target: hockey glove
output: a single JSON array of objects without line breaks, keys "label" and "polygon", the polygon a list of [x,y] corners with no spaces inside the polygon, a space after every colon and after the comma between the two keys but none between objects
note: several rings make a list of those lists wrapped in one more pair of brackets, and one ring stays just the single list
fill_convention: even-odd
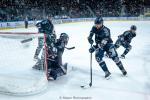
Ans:
[{"label": "hockey glove", "polygon": [[124,38],[122,37],[119,38],[121,39],[119,40],[124,41]]},{"label": "hockey glove", "polygon": [[91,37],[88,37],[88,42],[91,44],[95,43],[94,42]]},{"label": "hockey glove", "polygon": [[95,47],[94,46],[90,48],[89,51],[91,53],[93,53],[95,51]]}]

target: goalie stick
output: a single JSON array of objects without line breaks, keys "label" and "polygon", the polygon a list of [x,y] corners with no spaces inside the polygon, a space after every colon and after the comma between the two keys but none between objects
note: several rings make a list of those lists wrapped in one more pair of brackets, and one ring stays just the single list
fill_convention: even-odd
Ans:
[{"label": "goalie stick", "polygon": [[39,37],[43,37],[44,32],[43,34],[32,34],[32,37],[24,39],[25,40],[23,40],[19,42],[24,43],[32,41],[34,38]]},{"label": "goalie stick", "polygon": [[29,42],[33,40],[33,38],[27,38],[29,39],[25,39],[20,42],[23,43]]},{"label": "goalie stick", "polygon": [[71,47],[64,47],[68,50],[70,50],[75,49],[75,46]]}]

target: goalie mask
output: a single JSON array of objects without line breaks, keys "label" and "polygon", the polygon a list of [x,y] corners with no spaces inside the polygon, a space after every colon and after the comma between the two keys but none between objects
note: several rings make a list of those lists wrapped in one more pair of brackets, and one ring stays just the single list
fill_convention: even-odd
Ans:
[{"label": "goalie mask", "polygon": [[69,36],[65,33],[61,33],[60,36],[60,40],[64,42],[66,43],[64,44],[67,44],[69,40]]}]

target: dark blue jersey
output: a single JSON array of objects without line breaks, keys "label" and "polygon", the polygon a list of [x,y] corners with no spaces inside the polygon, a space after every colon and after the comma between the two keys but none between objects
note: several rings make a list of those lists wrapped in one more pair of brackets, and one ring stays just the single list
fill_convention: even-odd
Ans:
[{"label": "dark blue jersey", "polygon": [[136,35],[136,33],[133,33],[133,32],[129,30],[130,31],[126,31],[121,35],[119,36],[123,37],[124,41],[129,42],[127,43],[131,43],[131,41]]},{"label": "dark blue jersey", "polygon": [[107,39],[107,43],[112,43],[113,42],[111,38],[110,31],[110,29],[104,26],[103,26],[99,29],[98,29],[94,26],[93,26],[91,31],[90,32],[89,38],[90,38],[94,37],[92,36],[95,35],[95,40],[96,44],[102,43],[100,42],[105,39],[106,41]]},{"label": "dark blue jersey", "polygon": [[44,20],[40,22],[35,25],[39,28],[39,32],[42,33],[50,34],[53,33],[54,27],[54,26],[50,20]]}]

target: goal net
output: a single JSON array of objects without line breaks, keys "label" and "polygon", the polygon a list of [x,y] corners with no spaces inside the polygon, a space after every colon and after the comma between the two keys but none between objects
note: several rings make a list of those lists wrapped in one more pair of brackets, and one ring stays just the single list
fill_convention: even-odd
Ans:
[{"label": "goal net", "polygon": [[[29,95],[37,93],[44,91],[47,87],[47,83],[48,83],[45,71],[41,71],[33,69],[32,67],[35,65],[36,61],[34,61],[33,56],[34,58],[35,51],[38,45],[38,37],[40,37],[45,35],[38,35],[34,33],[20,33],[4,32],[0,32],[0,93],[2,93],[14,95],[21,95],[19,96],[25,95]],[[21,43],[21,41],[28,38],[32,38],[32,40],[28,42],[24,43]],[[45,67],[43,63],[42,67]]]}]

